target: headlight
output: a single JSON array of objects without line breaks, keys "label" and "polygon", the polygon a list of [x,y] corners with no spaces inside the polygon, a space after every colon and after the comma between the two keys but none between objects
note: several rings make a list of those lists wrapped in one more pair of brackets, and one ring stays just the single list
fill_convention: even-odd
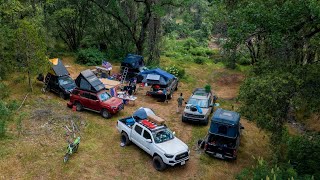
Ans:
[{"label": "headlight", "polygon": [[173,155],[167,154],[163,154],[168,158],[173,158],[175,156]]}]

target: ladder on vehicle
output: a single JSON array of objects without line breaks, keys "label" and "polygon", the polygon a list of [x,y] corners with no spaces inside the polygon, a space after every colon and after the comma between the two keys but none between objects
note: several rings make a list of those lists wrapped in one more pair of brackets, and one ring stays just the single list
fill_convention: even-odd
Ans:
[{"label": "ladder on vehicle", "polygon": [[44,92],[46,92],[47,87],[49,83],[51,76],[52,75],[48,73],[45,79],[44,84],[42,90]]},{"label": "ladder on vehicle", "polygon": [[128,72],[128,67],[124,67],[121,78],[121,84],[123,84],[123,81],[124,83]]}]

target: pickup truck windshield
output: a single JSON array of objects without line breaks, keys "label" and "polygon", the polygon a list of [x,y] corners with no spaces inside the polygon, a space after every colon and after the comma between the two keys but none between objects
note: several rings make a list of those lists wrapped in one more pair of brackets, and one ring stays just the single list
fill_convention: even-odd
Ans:
[{"label": "pickup truck windshield", "polygon": [[154,132],[152,135],[153,135],[155,142],[156,143],[161,143],[165,142],[174,138],[174,136],[170,130],[168,129],[162,129],[162,130]]},{"label": "pickup truck windshield", "polygon": [[190,98],[187,104],[191,104],[195,106],[197,105],[201,107],[202,108],[208,108],[208,100],[204,99],[200,99]]},{"label": "pickup truck windshield", "polygon": [[98,95],[100,100],[103,102],[111,98],[111,97],[108,93],[104,92]]},{"label": "pickup truck windshield", "polygon": [[75,87],[75,84],[73,80],[69,77],[62,77],[60,78],[59,79],[59,84],[62,86],[73,85],[73,83]]}]

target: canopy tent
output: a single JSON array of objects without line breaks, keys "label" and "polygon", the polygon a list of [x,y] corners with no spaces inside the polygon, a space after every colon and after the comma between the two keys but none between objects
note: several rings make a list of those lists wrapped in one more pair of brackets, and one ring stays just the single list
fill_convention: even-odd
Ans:
[{"label": "canopy tent", "polygon": [[76,79],[75,82],[77,86],[81,89],[87,90],[89,91],[98,92],[105,89],[105,87],[104,85],[96,76],[91,70],[87,69],[87,70],[82,71]]},{"label": "canopy tent", "polygon": [[139,75],[143,77],[143,78],[142,82],[150,84],[155,84],[166,85],[168,82],[170,80],[174,78],[175,78],[175,76],[159,68],[154,69],[148,70],[139,73]]},{"label": "canopy tent", "polygon": [[225,110],[224,110],[220,108],[218,109],[217,109],[212,118],[212,119],[209,131],[211,134],[215,134],[232,138],[236,138],[239,131],[240,114],[236,112]]},{"label": "canopy tent", "polygon": [[57,76],[62,76],[69,75],[69,73],[66,68],[63,64],[61,60],[59,58],[55,58],[53,59],[49,59],[50,64],[51,62],[52,74],[53,74]]}]

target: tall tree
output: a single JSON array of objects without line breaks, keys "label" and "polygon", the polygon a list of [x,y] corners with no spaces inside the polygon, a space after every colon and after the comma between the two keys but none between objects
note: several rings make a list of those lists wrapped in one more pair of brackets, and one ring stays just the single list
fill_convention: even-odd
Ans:
[{"label": "tall tree", "polygon": [[32,83],[31,80],[31,76],[37,73],[39,73],[42,68],[46,68],[46,66],[48,63],[46,55],[46,48],[43,37],[40,36],[39,31],[34,25],[26,20],[21,20],[15,35],[15,43],[16,55],[18,62],[22,68],[22,70],[27,72],[28,77],[28,81],[31,91],[33,91]]}]

